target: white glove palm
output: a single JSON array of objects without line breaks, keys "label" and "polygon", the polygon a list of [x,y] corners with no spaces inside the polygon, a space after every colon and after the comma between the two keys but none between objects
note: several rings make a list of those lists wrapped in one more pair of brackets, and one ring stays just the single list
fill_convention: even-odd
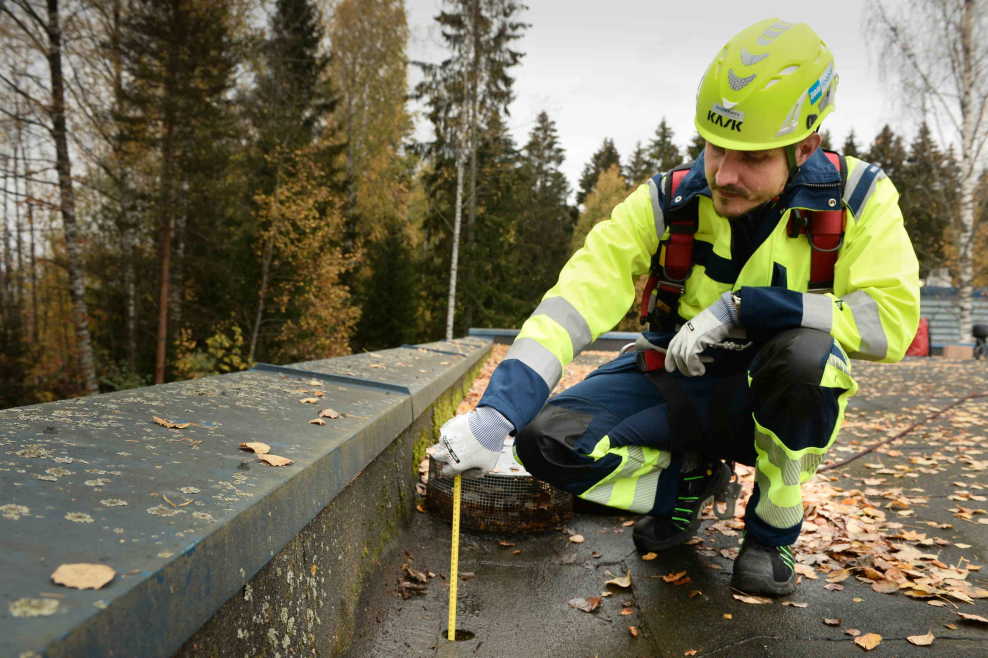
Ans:
[{"label": "white glove palm", "polygon": [[504,440],[513,429],[513,425],[502,415],[491,407],[482,407],[448,420],[441,428],[439,441],[427,449],[428,454],[435,460],[444,464],[441,475],[449,477],[461,474],[466,477],[481,477],[495,466],[502,449]]},{"label": "white glove palm", "polygon": [[705,367],[699,354],[709,347],[721,344],[726,338],[738,335],[737,326],[737,309],[730,292],[725,292],[716,302],[684,324],[669,343],[665,361],[665,369],[671,373],[678,369],[683,374],[689,376],[698,376],[705,374]]}]

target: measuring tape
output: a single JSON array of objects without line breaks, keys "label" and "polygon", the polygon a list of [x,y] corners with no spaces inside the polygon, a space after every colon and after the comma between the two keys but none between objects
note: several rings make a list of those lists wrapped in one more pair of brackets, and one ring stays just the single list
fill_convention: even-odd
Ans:
[{"label": "measuring tape", "polygon": [[450,577],[449,606],[447,640],[456,641],[456,607],[458,572],[460,514],[461,492],[461,476],[457,474],[454,478],[452,509],[452,531]]}]

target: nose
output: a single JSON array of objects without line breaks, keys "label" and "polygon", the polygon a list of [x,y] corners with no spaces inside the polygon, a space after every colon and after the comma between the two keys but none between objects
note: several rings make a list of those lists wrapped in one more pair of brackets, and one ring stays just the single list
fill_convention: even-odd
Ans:
[{"label": "nose", "polygon": [[730,185],[737,185],[740,177],[740,164],[736,152],[731,150],[727,150],[721,159],[715,175],[715,185],[719,187],[724,187]]}]

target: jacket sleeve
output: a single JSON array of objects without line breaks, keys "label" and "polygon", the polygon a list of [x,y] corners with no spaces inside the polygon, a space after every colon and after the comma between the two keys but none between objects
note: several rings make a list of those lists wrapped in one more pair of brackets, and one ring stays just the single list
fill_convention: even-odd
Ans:
[{"label": "jacket sleeve", "polygon": [[920,296],[917,259],[904,227],[896,190],[892,182],[874,165],[848,158],[854,165],[850,172],[844,198],[848,207],[844,243],[835,266],[833,294],[801,293],[770,288],[741,288],[741,325],[758,330],[776,330],[798,326],[816,328],[830,333],[851,357],[875,361],[894,362],[901,360],[915,335],[919,320]]},{"label": "jacket sleeve", "polygon": [[610,218],[595,225],[589,233],[583,246],[572,255],[561,271],[556,284],[545,294],[539,305],[523,325],[505,359],[495,370],[478,406],[491,406],[510,420],[516,429],[521,429],[536,415],[561,377],[563,369],[575,356],[601,334],[613,328],[629,309],[635,298],[634,278],[648,271],[652,255],[657,249],[664,226],[656,183],[650,181],[638,188],[613,210]]}]

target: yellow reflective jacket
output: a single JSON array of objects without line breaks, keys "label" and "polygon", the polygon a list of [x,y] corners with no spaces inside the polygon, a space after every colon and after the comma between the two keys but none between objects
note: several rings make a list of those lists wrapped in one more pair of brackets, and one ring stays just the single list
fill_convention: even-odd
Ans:
[{"label": "yellow reflective jacket", "polygon": [[[724,291],[734,290],[741,299],[740,323],[754,336],[801,326],[828,331],[851,357],[888,362],[900,361],[914,337],[919,317],[918,263],[904,227],[896,189],[879,167],[847,156],[847,181],[841,191],[840,174],[819,150],[806,161],[778,201],[758,209],[756,221],[745,226],[715,213],[700,156],[679,186],[673,199],[664,198],[661,174],[636,189],[588,234],[584,245],[566,262],[557,281],[522,327],[505,360],[498,366],[479,405],[495,407],[519,429],[528,423],[541,408],[568,363],[598,336],[614,327],[635,300],[634,280],[649,270],[651,259],[668,233],[663,217],[670,210],[697,200],[699,225],[694,237],[694,264],[679,302],[678,315],[685,321],[713,303]],[[834,291],[824,294],[807,292],[811,249],[806,236],[789,237],[787,229],[791,209],[828,210],[845,207],[845,236],[834,270]]]}]

